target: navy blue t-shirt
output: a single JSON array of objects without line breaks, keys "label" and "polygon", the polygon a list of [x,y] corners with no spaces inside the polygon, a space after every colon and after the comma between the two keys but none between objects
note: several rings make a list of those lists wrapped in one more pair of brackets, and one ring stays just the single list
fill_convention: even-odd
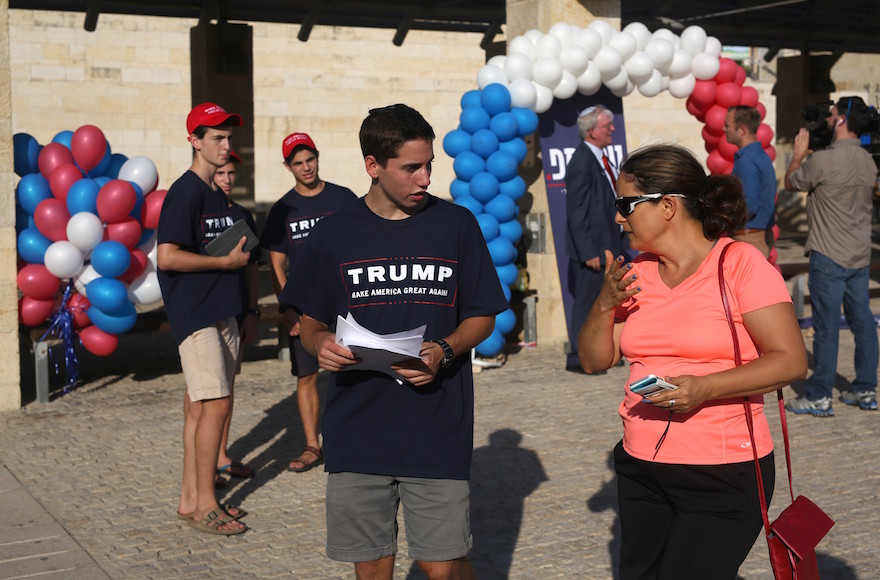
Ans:
[{"label": "navy blue t-shirt", "polygon": [[[279,301],[296,307],[335,330],[337,316],[349,313],[365,328],[383,334],[408,330],[427,323],[426,340],[449,336],[465,318],[497,314],[508,307],[477,221],[468,210],[431,196],[420,213],[402,220],[386,220],[374,214],[362,199],[323,219],[309,236],[291,272],[291,279],[310,280],[309,284],[286,284]],[[356,370],[333,373],[322,423],[326,471],[450,479],[469,479],[473,440],[473,379],[469,357],[462,352],[450,368],[440,369],[433,383],[423,386],[401,385],[383,373]]]},{"label": "navy blue t-shirt", "polygon": [[321,219],[333,213],[342,207],[358,199],[351,190],[326,181],[323,190],[315,196],[303,196],[293,188],[274,204],[270,210],[261,237],[261,246],[271,251],[287,254],[290,270],[300,249],[307,238],[313,226]]},{"label": "navy blue t-shirt", "polygon": [[[232,200],[228,200],[228,206],[230,215],[235,223],[243,218],[249,227],[255,234],[257,230],[254,218],[249,210]],[[241,297],[241,309],[239,316],[248,310],[249,294],[249,289],[247,276],[246,272],[248,268],[242,268],[239,272],[239,282]],[[256,246],[250,253],[248,265],[258,262],[261,255],[260,246]]]},{"label": "navy blue t-shirt", "polygon": [[[179,345],[195,331],[236,315],[241,311],[241,302],[238,271],[213,270],[196,272],[180,272],[158,269],[157,273],[167,315],[173,333]],[[191,171],[186,171],[169,189],[161,211],[157,233],[157,244],[173,243],[188,251],[207,255],[204,246],[233,224],[226,198],[222,191],[213,189]]]}]

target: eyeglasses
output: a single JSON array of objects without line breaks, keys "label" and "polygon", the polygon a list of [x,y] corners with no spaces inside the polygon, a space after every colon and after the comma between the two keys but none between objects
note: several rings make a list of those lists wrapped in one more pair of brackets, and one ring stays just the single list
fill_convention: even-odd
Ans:
[{"label": "eyeglasses", "polygon": [[677,193],[653,193],[636,196],[620,197],[615,199],[614,203],[617,210],[623,217],[627,217],[633,213],[636,205],[642,202],[652,200],[658,200],[664,196],[687,197],[683,194]]}]

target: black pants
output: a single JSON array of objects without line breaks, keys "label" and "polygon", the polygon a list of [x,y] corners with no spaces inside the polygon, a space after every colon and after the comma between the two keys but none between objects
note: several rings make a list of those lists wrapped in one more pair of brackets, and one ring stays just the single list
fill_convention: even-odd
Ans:
[{"label": "black pants", "polygon": [[604,280],[604,263],[599,272],[587,268],[585,264],[569,260],[568,280],[569,286],[574,298],[569,328],[570,350],[567,357],[567,366],[579,366],[577,354],[577,340],[578,334],[601,290]]},{"label": "black pants", "polygon": [[[691,465],[665,464],[639,460],[626,453],[621,442],[614,449],[615,468],[617,473],[622,535],[619,576],[621,580],[642,579],[735,579],[740,566],[748,555],[762,528],[762,521],[754,461],[721,465]],[[769,504],[774,489],[775,475],[774,457],[772,453],[760,460],[766,497]]]}]

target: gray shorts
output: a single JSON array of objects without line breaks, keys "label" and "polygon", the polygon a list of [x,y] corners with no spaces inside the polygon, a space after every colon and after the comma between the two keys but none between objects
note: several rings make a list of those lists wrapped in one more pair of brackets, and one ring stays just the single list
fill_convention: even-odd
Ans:
[{"label": "gray shorts", "polygon": [[432,479],[373,475],[343,472],[329,474],[326,493],[327,531],[327,556],[333,560],[351,562],[372,561],[397,553],[397,505],[402,504],[409,556],[415,560],[441,562],[458,559],[467,555],[473,543],[469,521],[469,483],[464,480]]}]

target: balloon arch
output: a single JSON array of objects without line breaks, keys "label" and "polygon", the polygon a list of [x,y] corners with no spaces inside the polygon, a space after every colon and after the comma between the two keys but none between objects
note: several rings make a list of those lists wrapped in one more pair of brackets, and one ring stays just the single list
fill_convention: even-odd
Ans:
[{"label": "balloon arch", "polygon": [[[728,107],[742,105],[758,108],[762,122],[756,136],[772,160],[777,156],[772,143],[773,131],[764,121],[766,111],[755,88],[745,85],[746,71],[732,60],[721,57],[722,43],[698,26],[690,26],[677,35],[666,28],[651,32],[643,23],[633,22],[618,32],[605,20],[595,20],[585,28],[558,22],[546,34],[534,29],[509,41],[507,54],[493,57],[477,74],[478,90],[466,91],[461,100],[460,125],[443,139],[443,149],[452,159],[456,177],[449,187],[453,200],[476,215],[507,299],[518,275],[516,245],[522,234],[516,201],[525,194],[526,185],[516,170],[527,154],[524,138],[538,128],[538,115],[549,110],[555,99],[566,100],[578,93],[594,96],[604,85],[614,96],[623,97],[637,90],[648,98],[665,91],[685,101],[687,111],[704,124],[702,135],[708,155],[706,164],[712,174],[730,174],[737,148],[724,139],[724,123]],[[515,327],[515,316],[509,308],[497,316],[494,333],[475,349],[480,356],[494,356],[504,348],[504,336]]]}]

